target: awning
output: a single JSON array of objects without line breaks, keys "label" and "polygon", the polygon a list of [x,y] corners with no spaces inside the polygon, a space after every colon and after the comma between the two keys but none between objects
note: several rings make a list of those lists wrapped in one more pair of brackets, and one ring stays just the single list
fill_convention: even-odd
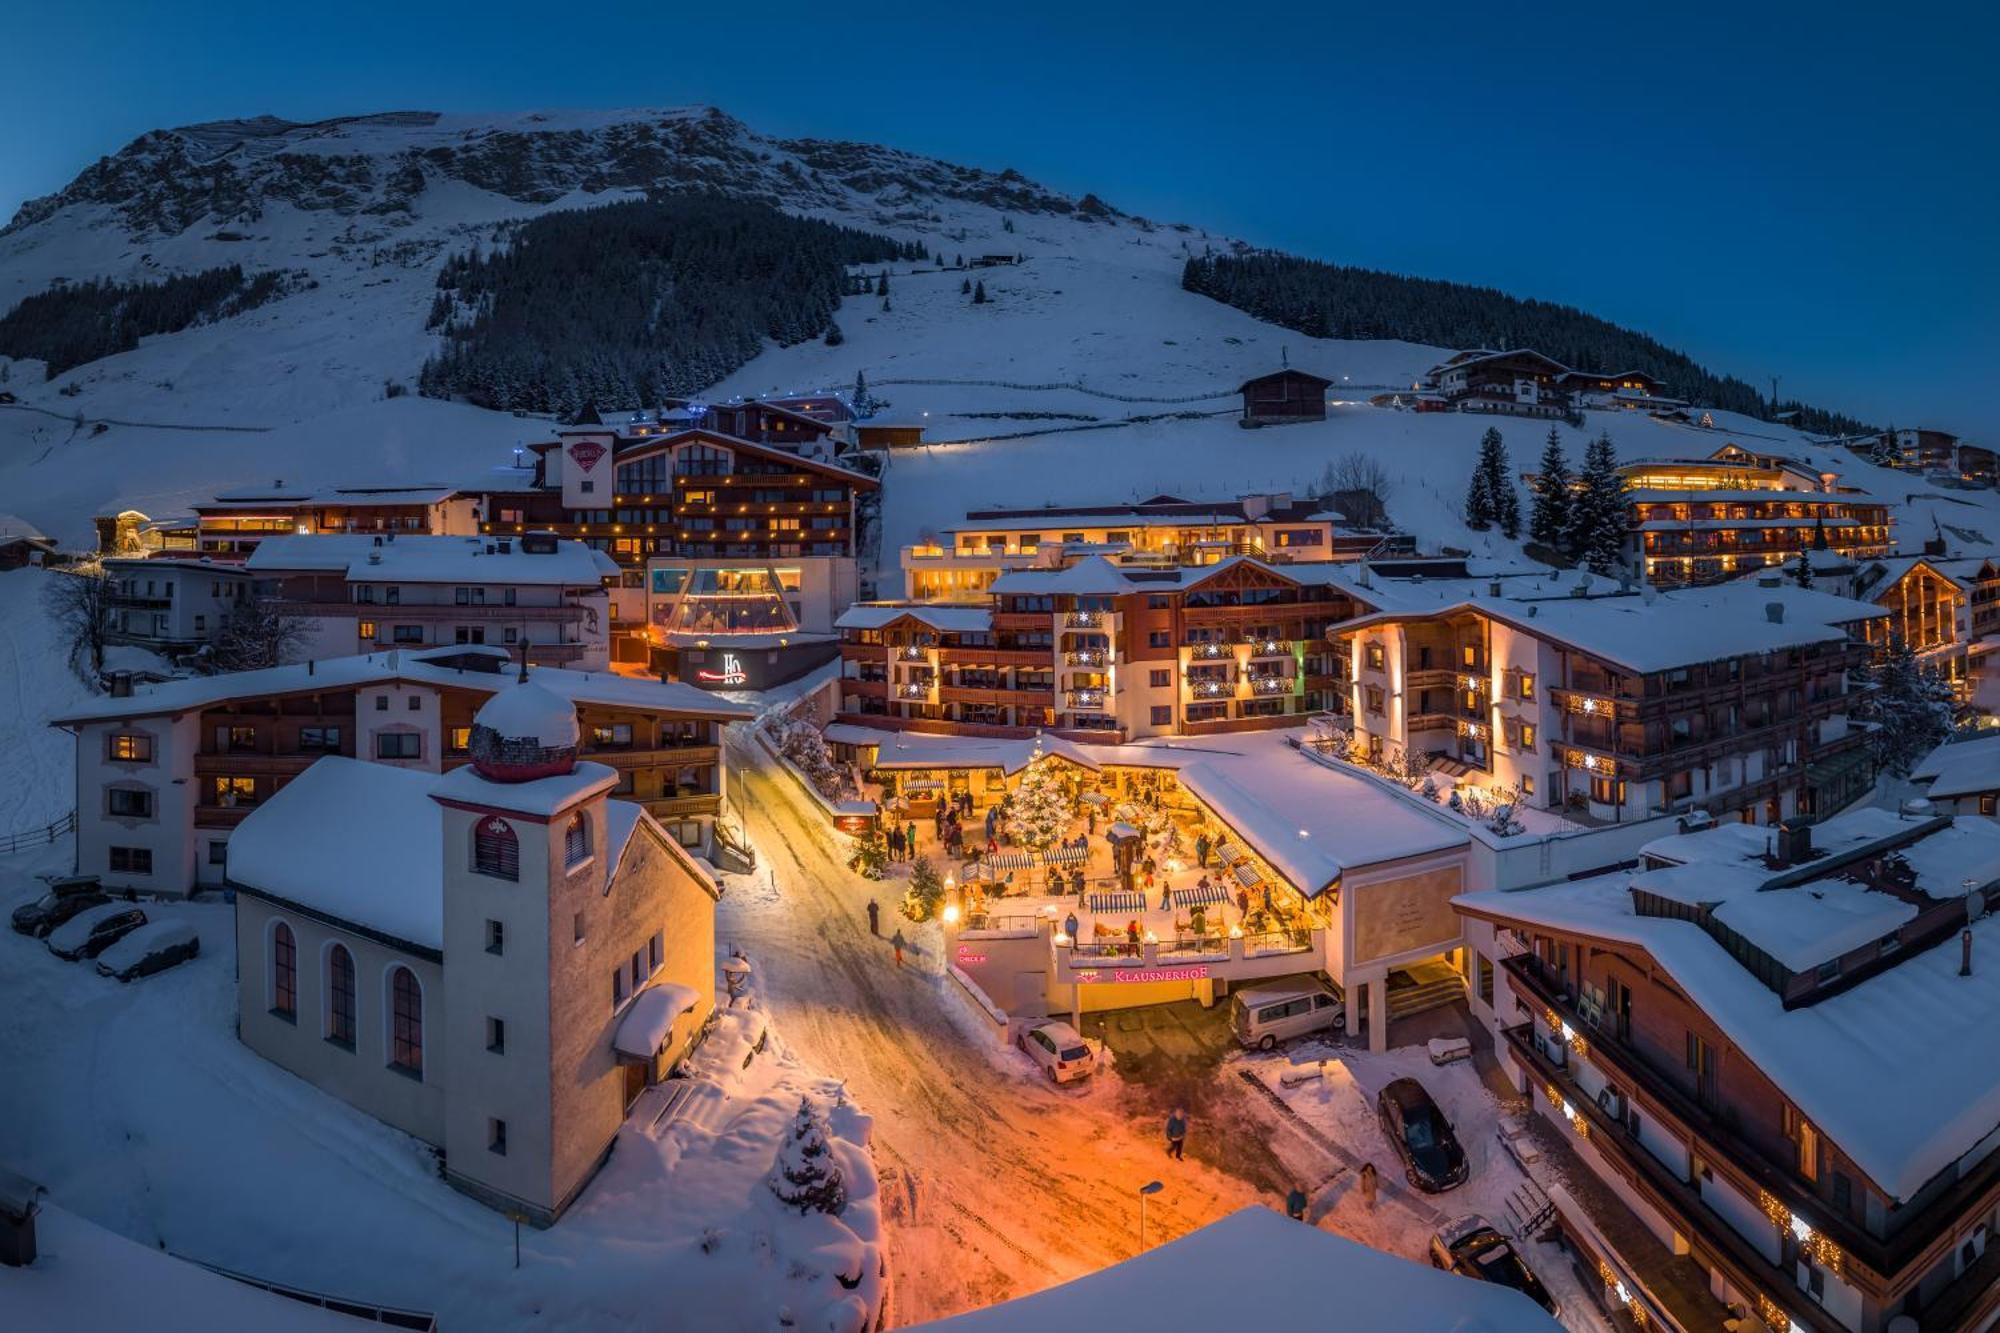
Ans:
[{"label": "awning", "polygon": [[1035,860],[1031,854],[1010,852],[994,854],[983,858],[978,864],[987,871],[1028,869],[1033,867]]},{"label": "awning", "polygon": [[1108,804],[1108,798],[1102,793],[1096,791],[1083,793],[1080,799],[1083,803],[1095,806],[1102,806]]},{"label": "awning", "polygon": [[1247,861],[1243,861],[1232,868],[1232,875],[1246,888],[1254,888],[1263,882],[1263,878],[1255,865]]},{"label": "awning", "polygon": [[1042,863],[1049,866],[1079,866],[1085,864],[1088,858],[1088,848],[1083,846],[1069,846],[1052,849],[1042,854]]},{"label": "awning", "polygon": [[1219,883],[1211,882],[1205,886],[1201,885],[1170,891],[1171,900],[1176,907],[1188,908],[1227,903],[1230,896],[1227,890]]},{"label": "awning", "polygon": [[945,785],[943,781],[936,779],[914,779],[901,783],[901,790],[906,793],[915,793],[942,790]]},{"label": "awning", "polygon": [[1089,911],[1096,914],[1136,914],[1145,912],[1145,895],[1137,891],[1112,891],[1087,894],[1085,900]]},{"label": "awning", "polygon": [[1232,866],[1244,859],[1244,853],[1233,845],[1225,843],[1217,846],[1214,850],[1215,857],[1219,864],[1225,868]]},{"label": "awning", "polygon": [[1139,839],[1142,835],[1140,829],[1131,824],[1121,821],[1110,826],[1108,830],[1108,836],[1115,840],[1124,841]]},{"label": "awning", "polygon": [[666,1041],[677,1018],[695,1008],[700,1002],[699,994],[691,987],[671,982],[659,982],[640,991],[619,1021],[614,1038],[614,1049],[619,1056],[637,1060],[652,1060]]}]

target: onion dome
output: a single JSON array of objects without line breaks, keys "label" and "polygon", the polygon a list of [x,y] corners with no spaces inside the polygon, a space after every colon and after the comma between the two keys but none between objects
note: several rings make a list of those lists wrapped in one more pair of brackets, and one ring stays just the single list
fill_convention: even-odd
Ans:
[{"label": "onion dome", "polygon": [[472,766],[483,777],[493,782],[516,783],[569,773],[574,769],[580,743],[580,729],[572,702],[531,681],[522,681],[494,694],[476,714],[469,738]]}]

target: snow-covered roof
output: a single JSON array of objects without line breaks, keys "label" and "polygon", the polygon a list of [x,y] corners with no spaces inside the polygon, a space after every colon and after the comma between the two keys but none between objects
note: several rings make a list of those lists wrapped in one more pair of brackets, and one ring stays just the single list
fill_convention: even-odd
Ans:
[{"label": "snow-covered roof", "polygon": [[942,632],[983,632],[991,628],[991,611],[983,606],[908,604],[854,604],[845,609],[835,621],[836,629],[877,629],[905,618],[911,618]]},{"label": "snow-covered roof", "polygon": [[658,1053],[677,1018],[697,1006],[700,996],[694,988],[676,982],[662,981],[648,986],[636,995],[620,1019],[613,1040],[613,1047],[618,1054],[640,1060],[650,1059]]},{"label": "snow-covered roof", "polygon": [[[1637,915],[1629,888],[1649,887],[1655,872],[1609,874],[1535,889],[1482,891],[1459,896],[1454,904],[1481,916],[1635,945],[1646,950],[1736,1046],[1879,1186],[1904,1201],[2000,1126],[2000,1031],[1989,1019],[2000,1006],[2000,967],[1982,967],[1960,977],[1956,940],[1924,950],[1815,1003],[1786,1010],[1781,998],[1692,921]],[[1826,879],[1745,894],[1720,884],[1700,900],[1726,899],[1717,916],[1780,960],[1827,961],[1829,949],[1862,945],[1908,918],[1894,898],[1848,882]],[[1919,888],[1935,897],[1962,892],[1963,879],[2000,876],[2000,828],[1966,819],[1896,850],[1917,872]],[[1865,810],[1837,817],[1827,837],[1815,826],[1815,844],[1852,848],[1860,836],[1913,827],[1885,810]],[[1719,860],[1688,862],[1686,871],[1716,875],[1748,841],[1723,835],[1732,825],[1666,840],[1684,851],[1701,839],[1717,839]],[[1973,926],[1976,957],[2000,948],[2000,916],[1988,915]]]},{"label": "snow-covered roof", "polygon": [[920,733],[878,732],[850,726],[839,736],[829,727],[828,740],[879,746],[873,768],[898,771],[942,769],[999,769],[1008,775],[1026,768],[1038,754],[1056,755],[1096,772],[1101,766],[1095,752],[1102,747],[1088,746],[1047,734],[1029,738],[988,738],[928,735]]},{"label": "snow-covered roof", "polygon": [[531,679],[509,685],[490,696],[475,714],[474,723],[489,728],[502,738],[514,740],[532,740],[544,748],[576,747],[580,740],[580,730],[574,704],[535,680]]},{"label": "snow-covered roof", "polygon": [[362,1326],[352,1317],[248,1285],[116,1234],[45,1200],[36,1219],[38,1258],[24,1267],[0,1265],[0,1309],[5,1309],[10,1329],[147,1329],[151,1333],[210,1333],[217,1329],[256,1329],[264,1333],[353,1333]]},{"label": "snow-covered roof", "polygon": [[1213,1333],[1218,1329],[1297,1329],[1334,1326],[1356,1330],[1399,1330],[1403,1333],[1558,1333],[1558,1324],[1528,1297],[1504,1285],[1473,1281],[1374,1249],[1311,1225],[1295,1222],[1261,1206],[1250,1206],[1132,1258],[1040,1292],[922,1326],[943,1333],[1042,1333],[1054,1329],[1132,1329],[1155,1333]]},{"label": "snow-covered roof", "polygon": [[434,951],[442,950],[442,809],[429,795],[438,775],[338,756],[321,758],[249,814],[230,836],[228,878],[240,887]]},{"label": "snow-covered roof", "polygon": [[2000,790],[2000,732],[1971,739],[1949,741],[1937,747],[1910,772],[1910,780],[1915,783],[1928,783],[1926,790],[1931,797],[1955,796]]},{"label": "snow-covered roof", "polygon": [[528,552],[520,539],[467,536],[405,535],[387,541],[368,534],[327,534],[319,535],[284,535],[263,539],[245,562],[246,569],[261,574],[297,571],[342,572],[349,581],[420,583],[465,583],[597,587],[606,573],[598,552],[578,540],[558,539],[554,551]]},{"label": "snow-covered roof", "polygon": [[0,545],[6,545],[21,541],[42,545],[53,545],[53,540],[40,530],[19,516],[11,513],[0,512]]},{"label": "snow-covered roof", "polygon": [[570,772],[519,782],[496,783],[482,776],[473,765],[461,766],[439,777],[432,775],[427,793],[439,799],[472,805],[495,807],[545,819],[599,792],[608,790],[618,783],[617,771],[605,765],[586,761],[577,763]]},{"label": "snow-covered roof", "polygon": [[[184,712],[235,700],[282,694],[338,690],[399,681],[494,692],[512,685],[516,677],[505,649],[450,646],[422,652],[387,651],[249,671],[168,681],[120,698],[106,697],[52,720],[56,725]],[[543,666],[532,669],[531,680],[573,703],[701,716],[726,720],[753,717],[757,710],[683,683]],[[493,669],[474,669],[455,665],[460,661],[481,661]]]},{"label": "snow-covered roof", "polygon": [[[1341,633],[1364,630],[1377,623],[1421,616],[1473,611],[1641,674],[1711,661],[1846,639],[1848,625],[1888,615],[1884,608],[1817,590],[1739,582],[1653,592],[1586,596],[1567,596],[1578,576],[1566,575],[1534,586],[1509,585],[1498,598],[1485,589],[1481,580],[1374,580],[1372,587],[1354,589],[1357,596],[1383,609],[1340,625]],[[1782,618],[1774,621],[1769,608],[1779,606]],[[1466,596],[1467,584],[1480,585],[1481,590]]]}]

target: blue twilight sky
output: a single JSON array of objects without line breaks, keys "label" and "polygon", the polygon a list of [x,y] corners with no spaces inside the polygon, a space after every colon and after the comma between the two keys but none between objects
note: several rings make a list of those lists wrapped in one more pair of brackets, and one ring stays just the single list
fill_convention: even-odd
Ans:
[{"label": "blue twilight sky", "polygon": [[1653,334],[1713,367],[1885,423],[1937,425],[2000,441],[1996,402],[2000,85],[1991,66],[2000,20],[1991,6],[1727,5],[1213,5],[682,5],[151,3],[20,3],[0,31],[0,217],[150,128],[268,112],[295,120],[406,107],[458,111],[714,103],[766,133],[868,140],[1027,176],[1160,219],[1185,220],[1314,257],[1483,284],[1572,304]]}]

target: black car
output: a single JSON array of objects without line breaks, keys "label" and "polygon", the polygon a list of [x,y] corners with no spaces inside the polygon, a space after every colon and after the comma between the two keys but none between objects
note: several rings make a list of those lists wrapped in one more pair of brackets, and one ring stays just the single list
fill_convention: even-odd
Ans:
[{"label": "black car", "polygon": [[53,954],[67,961],[95,958],[114,943],[148,923],[145,912],[140,908],[109,904],[84,911],[51,933],[44,942]]},{"label": "black car", "polygon": [[56,880],[44,895],[36,900],[15,909],[11,916],[11,926],[17,932],[36,938],[43,938],[51,931],[86,909],[108,903],[111,899],[101,891],[95,878]]},{"label": "black car", "polygon": [[1462,1148],[1441,1110],[1416,1080],[1404,1077],[1388,1084],[1378,1096],[1378,1113],[1382,1126],[1404,1164],[1406,1177],[1415,1188],[1430,1193],[1443,1192],[1464,1183],[1468,1176],[1468,1164]]},{"label": "black car", "polygon": [[1474,1215],[1446,1223],[1430,1239],[1430,1259],[1434,1266],[1463,1276],[1519,1290],[1554,1316],[1560,1314],[1558,1305],[1513,1243],[1482,1217]]}]

